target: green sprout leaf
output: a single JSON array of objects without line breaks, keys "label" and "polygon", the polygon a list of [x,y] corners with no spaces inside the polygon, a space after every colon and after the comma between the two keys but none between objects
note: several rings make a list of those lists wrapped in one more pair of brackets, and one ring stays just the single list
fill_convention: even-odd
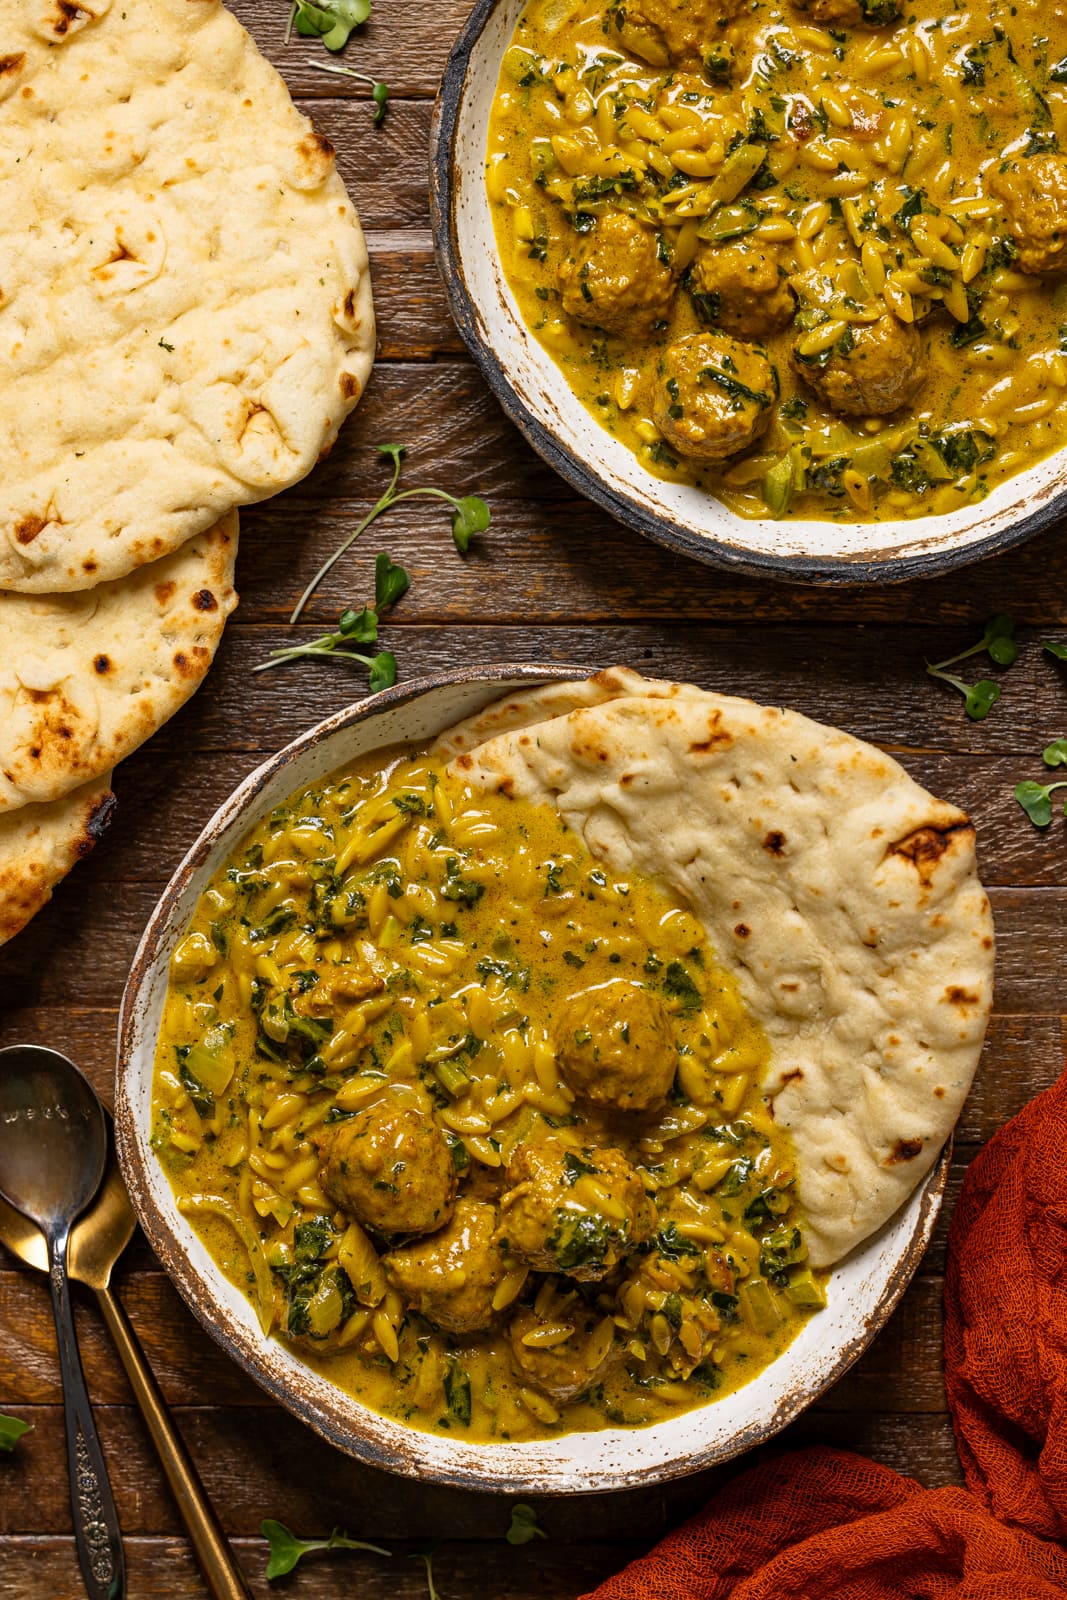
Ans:
[{"label": "green sprout leaf", "polygon": [[[368,668],[370,692],[375,693],[396,683],[398,670],[395,655],[385,650],[372,657],[358,651],[354,646],[376,641],[379,619],[375,611],[366,607],[358,612],[350,608],[341,613],[337,630],[304,644],[287,647],[272,652],[267,660],[256,665],[252,670],[258,672],[302,658],[341,660]],[[390,576],[387,581],[391,589],[396,589],[397,578]]]},{"label": "green sprout leaf", "polygon": [[375,571],[375,595],[377,611],[381,612],[392,607],[407,593],[411,585],[410,574],[401,566],[393,563],[387,553],[381,552],[376,556]]},{"label": "green sprout leaf", "polygon": [[1010,666],[1017,658],[1018,646],[1014,638],[1014,624],[1011,618],[1002,614],[997,614],[985,626],[982,637],[976,644],[941,662],[934,664],[927,663],[927,671],[936,676],[946,668],[977,654],[987,652],[995,663],[1002,666]]},{"label": "green sprout leaf", "polygon": [[377,640],[378,616],[374,611],[364,607],[359,613],[347,608],[341,615],[338,624],[338,632],[345,641],[365,643]]},{"label": "green sprout leaf", "polygon": [[384,118],[389,99],[390,90],[385,82],[375,80],[370,76],[340,63],[311,61],[306,64],[316,70],[347,76],[370,86],[372,99],[375,105],[373,121],[376,126],[381,124]]},{"label": "green sprout leaf", "polygon": [[342,50],[354,29],[364,23],[371,15],[371,0],[330,0],[324,5],[313,4],[308,0],[296,0],[290,22],[299,35],[306,37],[320,37],[328,50],[335,52]]},{"label": "green sprout leaf", "polygon": [[389,1557],[392,1553],[368,1542],[352,1539],[335,1529],[327,1539],[302,1540],[277,1520],[266,1519],[261,1522],[261,1534],[269,1542],[270,1554],[266,1575],[269,1582],[289,1574],[303,1557],[310,1553],[337,1550],[362,1550]]},{"label": "green sprout leaf", "polygon": [[397,680],[397,664],[395,656],[391,652],[383,651],[376,656],[370,664],[369,685],[372,693],[377,693],[384,689],[393,687]]},{"label": "green sprout leaf", "polygon": [[469,548],[472,537],[488,530],[491,521],[489,506],[478,496],[466,496],[456,501],[452,519],[452,532],[456,547],[462,553],[466,553]]},{"label": "green sprout leaf", "polygon": [[1063,662],[1067,662],[1067,646],[1058,642],[1052,641],[1044,641],[1043,648],[1047,653],[1057,660]]},{"label": "green sprout leaf", "polygon": [[26,1432],[31,1431],[32,1425],[12,1416],[0,1414],[0,1451],[9,1452],[13,1451],[17,1443]]},{"label": "green sprout leaf", "polygon": [[965,696],[965,710],[972,720],[983,720],[1000,697],[1001,693],[1000,685],[990,680],[981,680],[968,690]]},{"label": "green sprout leaf", "polygon": [[1042,759],[1048,767],[1067,766],[1067,738],[1061,738],[1050,743],[1042,752]]},{"label": "green sprout leaf", "polygon": [[1035,826],[1041,828],[1048,827],[1052,818],[1052,806],[1051,795],[1056,789],[1067,788],[1067,780],[1045,786],[1030,780],[1019,783],[1014,790],[1014,797]]},{"label": "green sprout leaf", "polygon": [[389,485],[372,508],[314,575],[299,599],[289,619],[292,624],[297,621],[311,596],[336,563],[371,524],[387,510],[403,501],[418,498],[431,498],[443,500],[452,508],[453,538],[459,551],[466,552],[473,534],[486,531],[490,523],[490,509],[478,496],[469,496],[459,499],[442,489],[423,487],[398,492],[398,484],[406,449],[403,445],[386,444],[377,446],[379,455],[390,461],[393,469]]},{"label": "green sprout leaf", "polygon": [[529,1504],[518,1503],[512,1507],[510,1525],[506,1534],[507,1543],[516,1546],[524,1545],[538,1538],[544,1539],[548,1536],[540,1525],[534,1510]]}]

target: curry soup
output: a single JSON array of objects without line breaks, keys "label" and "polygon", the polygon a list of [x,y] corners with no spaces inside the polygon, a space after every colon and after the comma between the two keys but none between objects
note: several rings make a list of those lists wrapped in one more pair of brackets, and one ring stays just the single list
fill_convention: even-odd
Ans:
[{"label": "curry soup", "polygon": [[808,1269],[790,1146],[758,1092],[768,1047],[693,917],[649,883],[614,879],[551,809],[469,792],[433,758],[396,751],[301,792],[258,825],[206,890],[174,956],[155,1066],[153,1143],[185,1213],[224,1272],[255,1304],[262,1324],[363,1403],[414,1426],[484,1441],[541,1438],[556,1431],[651,1423],[734,1389],[762,1371],[825,1298],[821,1278]]},{"label": "curry soup", "polygon": [[656,475],[704,487],[742,515],[888,520],[963,507],[1067,441],[1067,292],[1059,274],[1067,264],[1067,22],[1061,8],[1029,0],[970,9],[938,0],[812,0],[810,12],[769,0],[535,0],[523,14],[504,59],[487,141],[487,183],[501,261],[524,320],[560,366],[581,402]]}]

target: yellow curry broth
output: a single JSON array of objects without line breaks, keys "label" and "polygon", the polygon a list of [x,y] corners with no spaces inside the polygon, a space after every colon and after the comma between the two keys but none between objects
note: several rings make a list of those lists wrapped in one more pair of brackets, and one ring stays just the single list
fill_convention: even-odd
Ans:
[{"label": "yellow curry broth", "polygon": [[[655,1421],[748,1382],[789,1343],[824,1292],[806,1265],[791,1149],[758,1094],[768,1048],[694,918],[650,883],[618,880],[549,809],[468,792],[431,759],[401,752],[305,790],[257,826],[205,892],[174,958],[155,1066],[153,1143],[185,1210],[216,1261],[258,1308],[264,1328],[290,1340],[307,1362],[375,1409],[419,1427],[487,1441]],[[407,1116],[422,1130],[397,1159],[396,1129]]]},{"label": "yellow curry broth", "polygon": [[[892,0],[862,0],[814,0],[809,11],[785,4],[663,0],[535,0],[523,14],[503,63],[487,139],[487,183],[500,257],[523,316],[591,413],[655,475],[704,487],[741,515],[878,519],[946,512],[970,502],[1067,441],[1065,292],[1060,273],[1067,262],[1067,165],[1059,151],[1067,130],[1067,25],[1062,8],[1028,1],[967,9],[938,0],[918,0],[900,17]],[[719,462],[689,456],[683,422],[739,374],[728,358],[712,384],[672,390],[667,349],[688,336],[718,330],[765,354],[775,377],[726,397],[748,443]],[[644,250],[623,216],[656,242]],[[601,232],[606,260],[587,261]],[[861,350],[877,326],[882,348]]]}]

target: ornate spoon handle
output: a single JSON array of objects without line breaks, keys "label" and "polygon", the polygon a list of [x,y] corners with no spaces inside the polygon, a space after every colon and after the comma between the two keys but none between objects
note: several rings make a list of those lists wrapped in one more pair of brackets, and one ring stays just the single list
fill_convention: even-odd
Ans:
[{"label": "ornate spoon handle", "polygon": [[108,1475],[86,1388],[75,1333],[66,1266],[67,1230],[48,1237],[49,1276],[64,1398],[67,1451],[74,1529],[80,1566],[90,1600],[120,1600],[126,1593],[124,1559],[119,1525]]}]

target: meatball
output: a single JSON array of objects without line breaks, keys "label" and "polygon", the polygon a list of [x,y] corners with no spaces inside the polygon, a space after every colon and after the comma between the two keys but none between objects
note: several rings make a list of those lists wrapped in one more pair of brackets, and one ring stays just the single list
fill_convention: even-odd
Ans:
[{"label": "meatball", "polygon": [[[509,1330],[514,1362],[523,1380],[560,1404],[570,1401],[598,1380],[619,1355],[612,1319],[585,1305],[575,1297],[575,1302],[550,1319],[553,1331],[569,1328],[570,1332],[561,1342],[547,1347],[536,1342],[548,1326],[531,1308],[521,1307],[514,1313]],[[532,1336],[534,1345],[523,1342]]]},{"label": "meatball", "polygon": [[779,331],[788,325],[794,313],[795,299],[773,252],[745,239],[739,239],[725,244],[700,246],[690,269],[689,285],[698,312],[710,323],[744,340],[758,339]]},{"label": "meatball", "polygon": [[601,216],[592,232],[581,239],[576,252],[561,263],[557,272],[564,311],[579,321],[620,335],[645,336],[654,324],[667,316],[675,286],[673,274],[661,258],[657,235],[623,212],[610,212]]},{"label": "meatball", "polygon": [[724,334],[692,334],[667,348],[655,387],[653,418],[668,445],[682,455],[699,460],[721,460],[749,446],[767,430],[778,391],[777,373],[763,353]]},{"label": "meatball", "polygon": [[505,1256],[494,1236],[498,1220],[493,1206],[461,1198],[448,1225],[430,1238],[397,1249],[383,1257],[384,1272],[407,1304],[446,1332],[462,1334],[485,1330],[494,1320],[493,1295],[508,1270]]},{"label": "meatball", "polygon": [[1022,271],[1035,274],[1056,273],[1067,269],[1067,157],[1055,154],[1041,154],[1019,161],[1010,161],[1003,170],[994,170],[988,177],[987,186],[991,194],[1003,203],[1008,231],[1019,247],[1018,266]]},{"label": "meatball", "polygon": [[574,996],[563,1006],[556,1028],[556,1052],[569,1085],[584,1099],[596,1105],[623,1110],[645,1111],[662,1104],[673,1083],[677,1059],[676,1048],[666,1011],[657,997],[637,984],[619,979]]},{"label": "meatball", "polygon": [[720,27],[743,9],[744,0],[627,0],[627,5],[608,11],[621,46],[652,65],[691,68],[699,71]]},{"label": "meatball", "polygon": [[559,1272],[583,1281],[601,1280],[631,1250],[651,1235],[654,1215],[637,1174],[621,1151],[611,1148],[577,1151],[552,1140],[518,1146],[505,1171],[508,1188],[501,1202],[501,1219],[496,1238],[501,1247],[539,1271]]},{"label": "meatball", "polygon": [[914,325],[902,323],[887,312],[873,323],[850,325],[847,350],[836,346],[828,353],[810,359],[799,356],[795,345],[791,365],[831,409],[847,415],[883,416],[913,402],[927,377],[921,339]]},{"label": "meatball", "polygon": [[365,1226],[382,1233],[426,1234],[442,1227],[452,1215],[457,1178],[445,1136],[428,1115],[416,1107],[384,1099],[328,1130],[320,1148],[322,1157],[321,1184],[326,1193],[342,1209]]},{"label": "meatball", "polygon": [[892,25],[899,20],[901,13],[896,0],[810,0],[810,4],[803,4],[796,0],[798,10],[805,12],[816,22],[825,27],[849,28],[862,26],[877,27]]}]

